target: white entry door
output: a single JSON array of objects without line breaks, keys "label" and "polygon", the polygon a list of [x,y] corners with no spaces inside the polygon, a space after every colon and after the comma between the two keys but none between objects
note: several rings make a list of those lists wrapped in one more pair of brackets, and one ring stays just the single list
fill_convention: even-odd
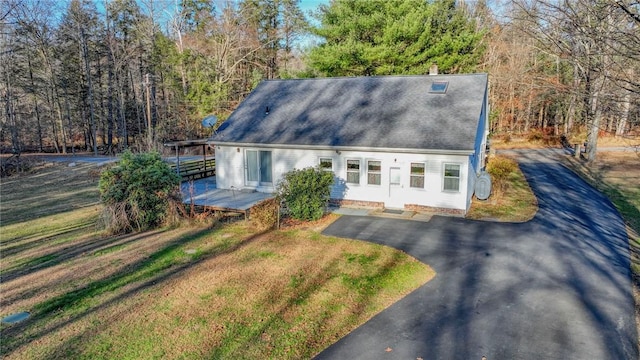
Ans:
[{"label": "white entry door", "polygon": [[389,197],[385,203],[385,207],[392,208],[396,208],[400,209],[404,208],[404,201],[402,198],[403,187],[402,186],[402,172],[400,167],[391,167],[389,171]]}]

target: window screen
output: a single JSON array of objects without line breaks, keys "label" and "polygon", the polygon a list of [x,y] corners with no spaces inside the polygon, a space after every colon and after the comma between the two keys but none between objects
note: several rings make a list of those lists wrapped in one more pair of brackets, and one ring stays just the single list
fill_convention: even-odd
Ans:
[{"label": "window screen", "polygon": [[360,183],[360,160],[347,160],[347,183],[351,183],[358,184]]},{"label": "window screen", "polygon": [[445,164],[444,175],[444,191],[459,191],[460,173],[460,165],[454,164]]},{"label": "window screen", "polygon": [[367,162],[368,182],[368,184],[373,185],[380,185],[381,183],[381,162],[379,161],[375,161],[371,160]]},{"label": "window screen", "polygon": [[410,182],[410,187],[417,188],[424,188],[425,172],[425,163],[411,163]]}]

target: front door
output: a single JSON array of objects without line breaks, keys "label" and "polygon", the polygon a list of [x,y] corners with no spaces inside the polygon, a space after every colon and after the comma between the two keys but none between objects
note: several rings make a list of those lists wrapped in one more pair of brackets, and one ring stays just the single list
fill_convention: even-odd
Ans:
[{"label": "front door", "polygon": [[389,197],[385,203],[385,207],[392,208],[396,208],[400,209],[404,208],[404,201],[402,198],[402,173],[400,167],[391,167],[389,174]]},{"label": "front door", "polygon": [[271,151],[255,150],[246,150],[246,185],[249,186],[272,185],[272,170]]}]

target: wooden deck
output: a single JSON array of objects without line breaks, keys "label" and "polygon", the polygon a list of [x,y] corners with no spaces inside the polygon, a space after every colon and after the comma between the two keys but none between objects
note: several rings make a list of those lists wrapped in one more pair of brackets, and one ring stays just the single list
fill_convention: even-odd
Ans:
[{"label": "wooden deck", "polygon": [[213,210],[241,212],[247,215],[250,208],[260,202],[266,199],[273,198],[272,194],[256,192],[249,192],[245,190],[238,190],[216,189],[215,178],[210,177],[182,183],[181,187],[184,203],[187,205],[192,205],[201,206]]}]

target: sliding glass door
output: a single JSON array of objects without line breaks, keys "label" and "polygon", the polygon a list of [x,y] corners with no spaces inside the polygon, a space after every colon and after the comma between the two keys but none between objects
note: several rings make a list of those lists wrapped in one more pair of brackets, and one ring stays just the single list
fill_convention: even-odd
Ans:
[{"label": "sliding glass door", "polygon": [[271,151],[255,150],[246,150],[246,186],[272,185],[272,162]]}]

